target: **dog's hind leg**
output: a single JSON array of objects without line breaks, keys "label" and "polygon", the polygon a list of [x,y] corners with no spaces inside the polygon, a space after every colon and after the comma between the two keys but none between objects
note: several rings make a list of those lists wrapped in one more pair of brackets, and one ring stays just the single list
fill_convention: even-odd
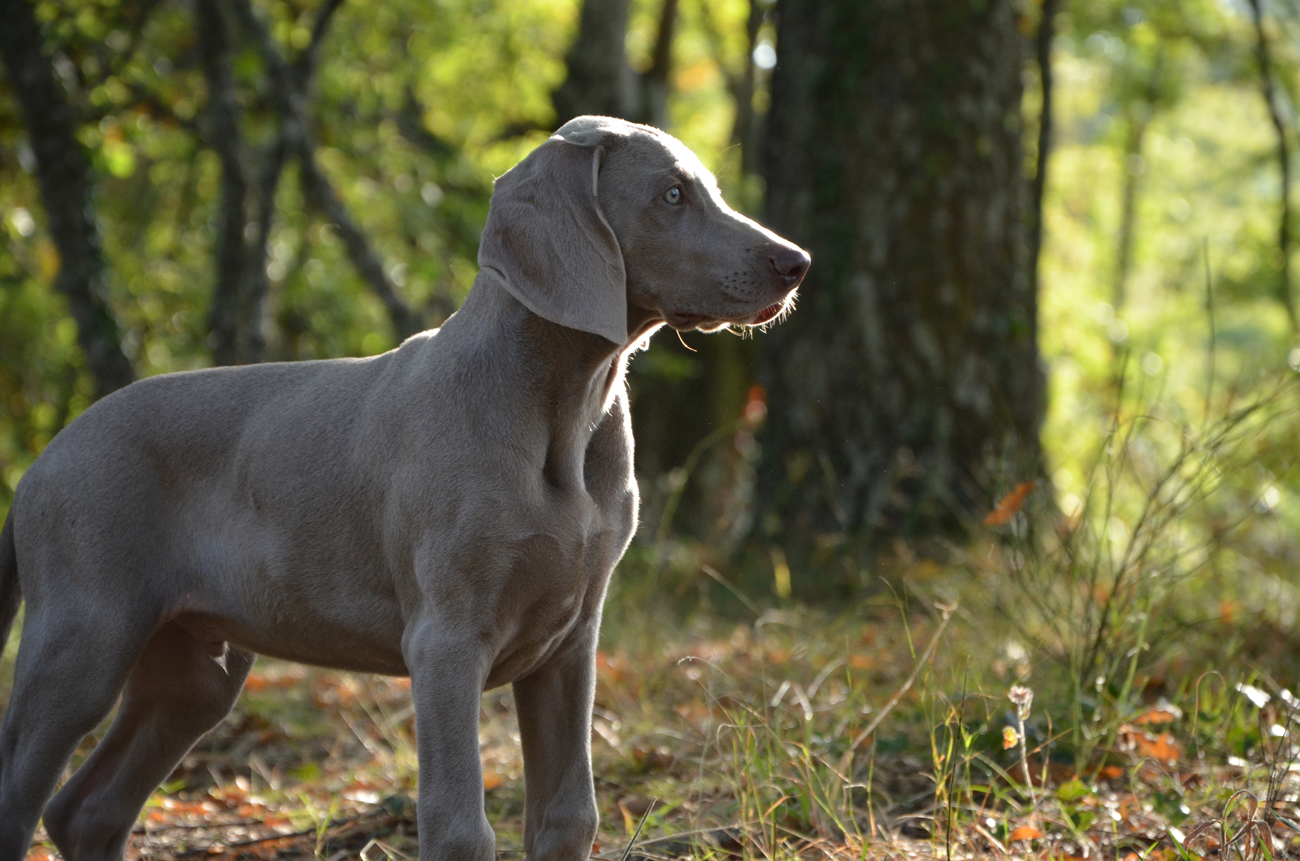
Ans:
[{"label": "dog's hind leg", "polygon": [[150,633],[151,625],[132,626],[108,621],[115,618],[112,608],[96,607],[55,614],[30,601],[18,652],[11,698],[0,727],[0,861],[23,861],[43,807],[77,745],[110,711]]},{"label": "dog's hind leg", "polygon": [[50,803],[45,813],[46,829],[67,861],[120,861],[135,820],[150,794],[171,772],[196,741],[226,715],[237,698],[254,659],[250,653],[228,649],[223,666],[212,658],[206,646],[174,623],[168,623],[153,636],[126,683],[121,706],[107,735],[89,758]]},{"label": "dog's hind leg", "polygon": [[13,623],[17,615],[21,601],[21,592],[18,580],[16,548],[12,513],[12,509],[0,529],[0,655],[4,652]]}]

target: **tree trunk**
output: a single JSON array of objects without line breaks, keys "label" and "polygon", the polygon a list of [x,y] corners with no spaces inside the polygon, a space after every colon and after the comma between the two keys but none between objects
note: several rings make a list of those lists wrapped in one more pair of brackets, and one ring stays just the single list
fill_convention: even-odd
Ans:
[{"label": "tree trunk", "polygon": [[[255,193],[246,164],[249,159],[244,141],[231,63],[234,52],[230,30],[218,0],[200,0],[194,5],[199,32],[200,60],[208,90],[204,135],[221,161],[221,191],[216,248],[216,275],[210,319],[212,358],[216,365],[252,364],[262,361],[265,344],[261,318],[268,286],[264,268],[265,244],[274,207],[259,207],[264,224],[249,218]],[[278,183],[280,158],[273,174]]]},{"label": "tree trunk", "polygon": [[668,100],[673,62],[672,49],[678,11],[678,0],[662,0],[656,38],[650,68],[640,76],[640,101],[638,115],[634,117],[635,121],[661,128],[668,128]]},{"label": "tree trunk", "polygon": [[1038,432],[1043,412],[1043,378],[1036,347],[1037,307],[1028,276],[1021,132],[1021,42],[1013,0],[953,3],[949,0],[778,0],[778,50],[764,155],[769,226],[810,249],[814,261],[797,312],[760,341],[762,377],[771,397],[760,481],[760,524],[769,536],[810,548],[821,534],[925,533],[959,526],[989,505],[1007,479],[1032,478],[1039,470]]},{"label": "tree trunk", "polygon": [[678,0],[661,0],[657,31],[649,69],[638,75],[627,62],[625,45],[629,15],[629,0],[583,0],[577,34],[566,58],[567,78],[552,94],[557,128],[576,116],[588,114],[612,116],[667,129],[667,111],[672,69],[672,49],[678,14]]},{"label": "tree trunk", "polygon": [[759,170],[763,124],[753,104],[758,85],[758,71],[753,55],[759,43],[758,36],[769,7],[758,0],[750,0],[746,26],[746,37],[747,55],[745,59],[744,71],[738,86],[732,90],[737,102],[737,111],[731,138],[731,143],[740,145],[742,149],[742,170],[746,175],[755,173]]},{"label": "tree trunk", "polygon": [[577,116],[589,114],[631,118],[637,113],[637,82],[626,58],[625,43],[629,14],[629,0],[584,0],[581,7],[578,33],[566,58],[568,73],[566,80],[552,95],[557,127]]},{"label": "tree trunk", "polygon": [[1036,62],[1039,72],[1041,98],[1034,172],[1031,191],[1031,219],[1028,249],[1027,271],[1031,293],[1036,295],[1039,281],[1039,267],[1043,230],[1043,211],[1053,128],[1053,81],[1052,48],[1055,32],[1054,24],[1060,0],[1043,0],[1035,41]]},{"label": "tree trunk", "polygon": [[0,51],[14,93],[19,100],[37,163],[37,174],[51,235],[60,255],[60,267],[54,285],[66,298],[78,328],[78,339],[93,381],[96,399],[132,382],[135,376],[130,363],[122,351],[120,333],[105,301],[106,277],[98,230],[93,217],[90,168],[87,156],[76,136],[78,117],[56,77],[50,57],[44,51],[42,34],[30,0],[0,0]]},{"label": "tree trunk", "polygon": [[1112,291],[1112,304],[1118,314],[1126,304],[1128,296],[1128,282],[1132,267],[1133,246],[1136,235],[1136,209],[1141,176],[1144,171],[1143,154],[1150,113],[1149,106],[1144,103],[1138,107],[1137,113],[1129,118],[1125,144],[1121,159],[1121,185],[1120,218],[1116,242],[1116,259],[1113,276]]},{"label": "tree trunk", "polygon": [[1164,53],[1158,48],[1149,68],[1144,71],[1139,90],[1126,100],[1122,112],[1126,133],[1120,168],[1121,176],[1120,218],[1116,243],[1116,257],[1112,283],[1112,304],[1117,313],[1126,305],[1128,297],[1128,283],[1132,268],[1133,248],[1137,233],[1137,205],[1141,190],[1141,177],[1145,170],[1143,155],[1148,128],[1161,102],[1161,89],[1164,72]]}]

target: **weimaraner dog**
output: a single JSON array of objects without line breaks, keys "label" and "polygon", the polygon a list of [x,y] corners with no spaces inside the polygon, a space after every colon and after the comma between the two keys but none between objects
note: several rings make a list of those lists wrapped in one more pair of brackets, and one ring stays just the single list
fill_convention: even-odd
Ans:
[{"label": "weimaraner dog", "polygon": [[[629,355],[663,324],[682,330],[762,325],[783,314],[811,261],[805,252],[727,207],[709,171],[679,141],[655,129],[606,118],[574,119],[496,182],[479,254],[480,272],[463,307],[439,330],[421,333],[381,356],[203,370],[144,379],[100,401],[58,435],[23,477],[0,537],[0,630],[6,638],[22,600],[26,608],[12,696],[0,730],[0,861],[22,860],[40,818],[68,861],[119,861],[141,806],[200,736],[227,715],[257,653],[309,664],[411,677],[419,740],[419,856],[430,861],[491,861],[495,838],[485,815],[478,738],[480,694],[512,682],[526,768],[525,856],[536,861],[587,859],[598,822],[589,754],[595,654],[606,582],[633,534],[638,507],[624,371]],[[121,695],[116,719],[91,756],[46,805],[75,747],[110,711]]]}]

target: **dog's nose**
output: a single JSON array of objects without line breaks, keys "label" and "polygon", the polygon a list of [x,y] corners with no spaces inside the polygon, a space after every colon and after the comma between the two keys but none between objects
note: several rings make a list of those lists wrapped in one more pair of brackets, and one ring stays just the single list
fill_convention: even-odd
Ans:
[{"label": "dog's nose", "polygon": [[789,247],[769,256],[768,260],[770,268],[780,277],[787,287],[792,287],[799,283],[807,272],[811,262],[810,256],[804,251],[797,247]]}]

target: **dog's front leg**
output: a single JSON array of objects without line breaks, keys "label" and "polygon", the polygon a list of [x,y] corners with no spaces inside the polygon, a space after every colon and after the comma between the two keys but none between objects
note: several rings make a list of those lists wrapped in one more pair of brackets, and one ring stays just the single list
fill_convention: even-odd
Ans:
[{"label": "dog's front leg", "polygon": [[410,673],[415,708],[419,767],[418,822],[420,857],[440,861],[495,861],[495,838],[485,813],[478,730],[481,697],[489,661],[479,638],[451,633],[438,621],[418,623],[403,641],[404,658]]},{"label": "dog's front leg", "polygon": [[595,682],[595,656],[598,628],[598,619],[576,632],[572,641],[532,674],[513,683],[524,756],[526,787],[525,857],[530,861],[584,861],[589,858],[598,823],[590,754],[591,719]]}]

